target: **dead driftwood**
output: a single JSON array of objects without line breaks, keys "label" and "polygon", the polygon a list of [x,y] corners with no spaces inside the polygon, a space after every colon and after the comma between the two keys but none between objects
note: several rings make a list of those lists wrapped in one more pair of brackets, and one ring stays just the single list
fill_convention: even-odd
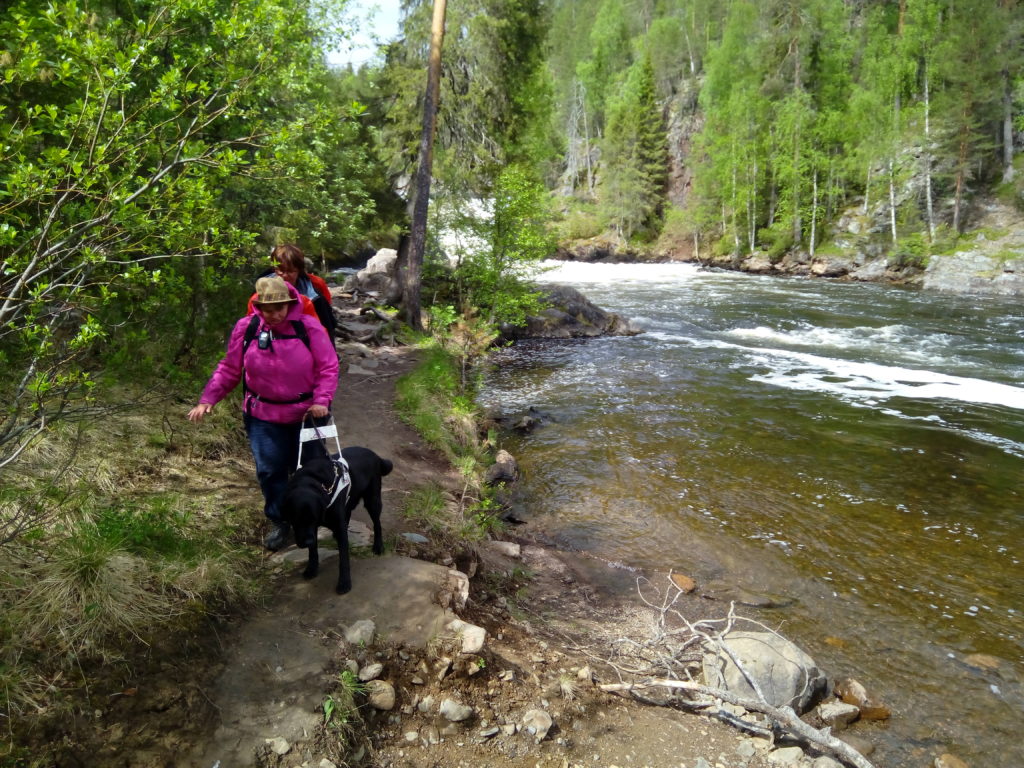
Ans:
[{"label": "dead driftwood", "polygon": [[[637,589],[643,602],[657,611],[658,619],[651,637],[644,640],[624,638],[619,641],[628,648],[632,661],[628,666],[621,660],[603,659],[618,675],[620,683],[599,684],[600,690],[633,697],[648,703],[658,703],[643,695],[644,691],[658,689],[673,692],[672,703],[692,710],[711,711],[734,725],[755,733],[771,735],[764,725],[744,717],[725,713],[718,705],[723,702],[766,716],[777,730],[783,731],[856,768],[874,768],[871,762],[846,743],[831,735],[830,729],[817,729],[801,720],[791,706],[775,706],[769,703],[755,680],[726,643],[726,636],[740,621],[774,634],[778,634],[761,623],[736,615],[733,603],[726,618],[691,622],[674,607],[682,593],[669,574],[669,585],[657,603],[644,594],[644,586],[658,589],[645,580],[638,578]],[[692,680],[694,668],[704,649],[713,649],[729,657],[749,684],[755,699]]]},{"label": "dead driftwood", "polygon": [[[692,703],[698,708],[714,706],[715,699],[764,714],[788,732],[813,745],[820,750],[831,754],[858,768],[874,768],[873,764],[851,747],[825,730],[816,729],[801,720],[790,707],[774,707],[762,702],[734,695],[727,691],[683,680],[652,679],[641,682],[602,684],[598,687],[606,692],[630,693],[651,688],[659,688],[688,691],[710,697],[711,701]],[[758,731],[755,724],[748,724]]]}]

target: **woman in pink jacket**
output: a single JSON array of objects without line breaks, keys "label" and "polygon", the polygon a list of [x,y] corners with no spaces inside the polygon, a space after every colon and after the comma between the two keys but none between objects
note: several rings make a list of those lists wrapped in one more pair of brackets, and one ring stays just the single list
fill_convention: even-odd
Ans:
[{"label": "woman in pink jacket", "polygon": [[241,318],[233,329],[225,357],[220,361],[206,386],[198,403],[188,414],[189,420],[197,423],[241,381],[243,388],[243,419],[256,467],[257,476],[265,501],[264,512],[274,526],[265,541],[266,548],[276,551],[288,543],[289,527],[283,520],[281,507],[289,475],[296,468],[300,430],[307,415],[317,419],[328,417],[338,378],[338,360],[333,344],[317,317],[304,314],[295,288],[277,276],[260,278],[256,283],[255,313]]}]

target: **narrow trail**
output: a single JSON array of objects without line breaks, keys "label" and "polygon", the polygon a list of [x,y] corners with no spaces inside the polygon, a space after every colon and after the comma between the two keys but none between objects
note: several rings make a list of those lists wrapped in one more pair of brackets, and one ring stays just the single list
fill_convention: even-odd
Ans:
[{"label": "narrow trail", "polygon": [[[333,592],[336,559],[323,550],[320,576],[308,582],[300,577],[306,554],[292,547],[268,558],[281,566],[281,587],[267,606],[254,609],[229,640],[223,670],[205,692],[219,716],[206,737],[193,745],[185,764],[202,768],[252,765],[253,757],[266,750],[267,739],[282,739],[290,745],[311,740],[324,715],[319,711],[336,669],[339,644],[344,647],[346,629],[362,619],[374,621],[378,638],[420,649],[455,616],[437,603],[436,594],[447,578],[447,567],[394,554],[352,560],[353,592],[340,597]],[[393,414],[394,381],[413,364],[407,349],[377,348],[360,365],[342,366],[361,373],[342,373],[333,410],[342,445],[362,445],[393,461],[396,469],[385,479],[383,525],[389,538],[402,529],[399,512],[410,489],[430,483],[446,484],[455,481],[446,462]],[[353,515],[353,533],[357,542],[370,520],[361,506]]]}]

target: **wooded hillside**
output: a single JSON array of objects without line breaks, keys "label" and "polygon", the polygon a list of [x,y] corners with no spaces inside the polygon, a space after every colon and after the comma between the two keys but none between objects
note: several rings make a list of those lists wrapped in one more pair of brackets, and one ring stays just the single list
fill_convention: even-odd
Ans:
[{"label": "wooded hillside", "polygon": [[[797,245],[812,250],[823,241],[825,227],[846,206],[857,202],[865,215],[884,214],[891,241],[935,241],[944,227],[958,233],[969,223],[974,195],[1002,184],[1008,197],[1015,198],[1014,149],[1022,127],[1021,10],[1016,0],[733,0],[652,0],[648,2],[557,0],[553,6],[549,60],[559,122],[565,133],[562,190],[596,203],[599,223],[629,237],[655,238],[665,222],[740,253],[764,247],[777,255]],[[660,118],[662,132],[688,115],[697,131],[673,130],[670,149],[687,168],[693,187],[676,191],[677,211],[663,198],[653,207],[648,189],[658,187],[663,171],[646,161],[657,142],[648,136],[651,122]],[[655,93],[652,100],[644,71],[652,70]]]}]

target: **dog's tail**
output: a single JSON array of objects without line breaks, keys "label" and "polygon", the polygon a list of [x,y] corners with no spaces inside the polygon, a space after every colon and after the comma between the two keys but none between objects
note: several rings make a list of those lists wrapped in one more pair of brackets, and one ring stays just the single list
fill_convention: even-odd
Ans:
[{"label": "dog's tail", "polygon": [[392,471],[393,467],[393,462],[387,459],[381,458],[380,457],[381,477],[388,475]]}]

